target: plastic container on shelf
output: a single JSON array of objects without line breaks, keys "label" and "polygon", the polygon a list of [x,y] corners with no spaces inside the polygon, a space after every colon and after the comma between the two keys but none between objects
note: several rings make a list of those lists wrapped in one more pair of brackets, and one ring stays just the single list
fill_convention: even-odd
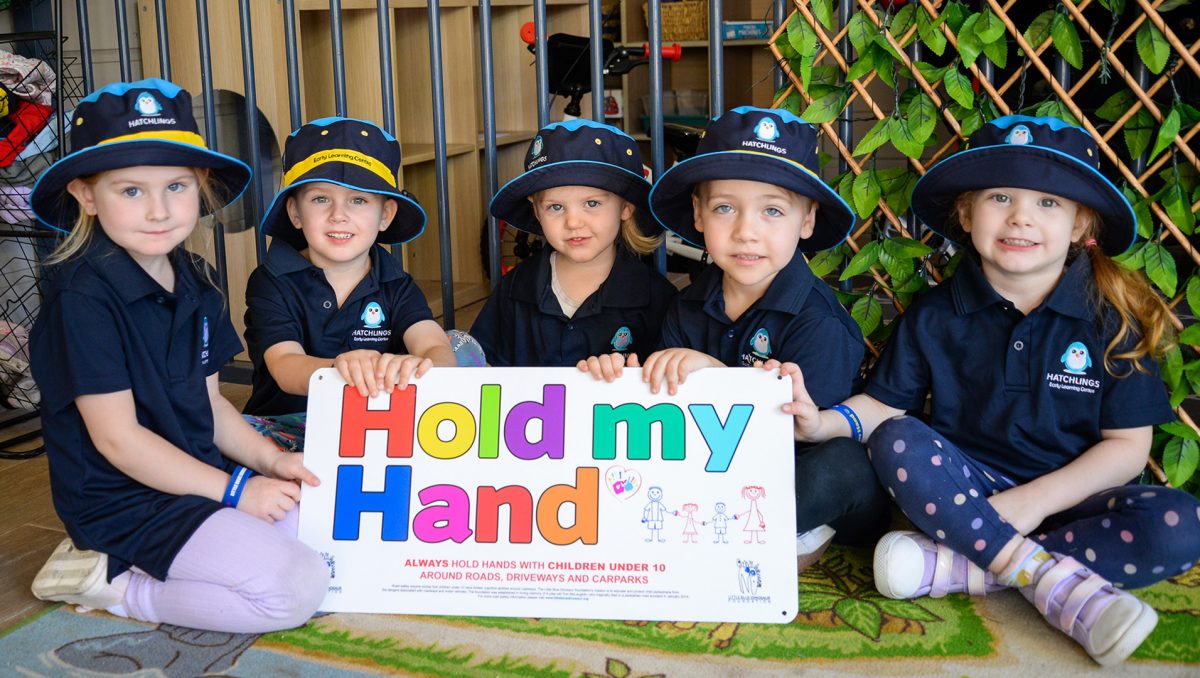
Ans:
[{"label": "plastic container on shelf", "polygon": [[[664,116],[672,116],[679,114],[676,92],[669,90],[662,91],[662,112]],[[641,99],[644,115],[649,116],[651,111],[651,104],[652,98],[648,95],[642,95]]]},{"label": "plastic container on shelf", "polygon": [[707,115],[708,109],[708,92],[701,90],[679,90],[675,92],[677,113],[682,116],[703,116]]}]

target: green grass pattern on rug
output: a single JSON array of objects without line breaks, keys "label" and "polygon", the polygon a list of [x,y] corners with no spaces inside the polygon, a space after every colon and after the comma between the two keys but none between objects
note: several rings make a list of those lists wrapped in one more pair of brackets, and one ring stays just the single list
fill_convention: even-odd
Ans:
[{"label": "green grass pattern on rug", "polygon": [[[653,650],[684,655],[712,655],[781,662],[812,658],[915,657],[982,657],[994,653],[995,640],[983,624],[969,598],[961,596],[915,601],[895,601],[883,598],[875,590],[870,575],[870,552],[832,547],[818,564],[800,575],[802,613],[790,625],[540,619],[516,618],[426,617],[434,622],[552,637],[567,637],[622,647]],[[531,665],[507,657],[473,665],[474,656],[442,647],[409,647],[387,639],[358,637],[341,630],[323,630],[312,624],[302,629],[263,637],[264,643],[335,656],[397,670],[429,671],[454,665],[456,671],[487,673],[526,672],[532,675],[559,676],[567,671],[554,665]]]},{"label": "green grass pattern on rug", "polygon": [[1175,662],[1200,663],[1200,645],[1197,640],[1200,623],[1200,564],[1183,574],[1133,593],[1156,609],[1159,616],[1159,622],[1153,633],[1132,656],[1139,659],[1150,659]]}]

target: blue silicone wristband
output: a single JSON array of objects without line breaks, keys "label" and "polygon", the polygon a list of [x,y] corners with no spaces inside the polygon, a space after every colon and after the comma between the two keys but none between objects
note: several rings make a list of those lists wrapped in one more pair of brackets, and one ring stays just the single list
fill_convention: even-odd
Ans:
[{"label": "blue silicone wristband", "polygon": [[828,408],[837,412],[843,416],[849,425],[853,438],[857,441],[861,442],[863,437],[863,428],[862,423],[855,411],[851,408],[843,404],[838,404]]},{"label": "blue silicone wristband", "polygon": [[230,508],[236,508],[239,502],[247,481],[253,475],[253,471],[243,466],[238,465],[232,472],[222,502],[223,505]]}]

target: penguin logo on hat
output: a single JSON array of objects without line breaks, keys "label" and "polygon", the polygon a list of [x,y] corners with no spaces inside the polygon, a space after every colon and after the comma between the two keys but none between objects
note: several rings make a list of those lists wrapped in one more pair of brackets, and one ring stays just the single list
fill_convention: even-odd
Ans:
[{"label": "penguin logo on hat", "polygon": [[778,127],[774,119],[767,117],[763,117],[757,124],[754,129],[754,133],[759,140],[766,142],[773,142],[777,140],[780,135]]},{"label": "penguin logo on hat", "polygon": [[1093,365],[1087,348],[1082,342],[1072,342],[1065,351],[1060,360],[1064,366],[1064,371],[1074,374],[1083,374]]},{"label": "penguin logo on hat", "polygon": [[364,327],[369,328],[379,328],[385,320],[385,315],[382,308],[378,302],[371,302],[366,305],[360,318],[364,323]]},{"label": "penguin logo on hat", "polygon": [[1033,141],[1030,129],[1024,125],[1017,125],[1013,127],[1005,138],[1005,142],[1009,144],[1020,145],[1024,145],[1031,144]]},{"label": "penguin logo on hat", "polygon": [[543,141],[540,135],[535,137],[532,143],[531,150],[531,155],[535,157],[541,155],[543,148]]},{"label": "penguin logo on hat", "polygon": [[135,104],[135,108],[140,115],[147,117],[159,115],[163,109],[162,104],[148,91],[138,95]]}]

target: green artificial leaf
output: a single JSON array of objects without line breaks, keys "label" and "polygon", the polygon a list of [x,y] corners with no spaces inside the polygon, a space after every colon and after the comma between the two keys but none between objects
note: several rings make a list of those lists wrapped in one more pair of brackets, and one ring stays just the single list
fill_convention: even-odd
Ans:
[{"label": "green artificial leaf", "polygon": [[1118,15],[1123,13],[1125,4],[1123,0],[1098,0],[1099,3],[1105,8]]},{"label": "green artificial leaf", "polygon": [[918,258],[923,257],[932,252],[930,247],[919,241],[909,238],[901,236],[894,236],[885,240],[882,249],[894,257],[899,258]]},{"label": "green artificial leaf", "polygon": [[845,256],[844,245],[839,247],[826,250],[820,252],[811,258],[809,265],[810,269],[815,276],[819,278],[823,278],[839,268],[844,260]]},{"label": "green artificial leaf", "polygon": [[1188,306],[1193,316],[1200,316],[1200,276],[1193,274],[1188,279],[1186,286],[1186,298]]},{"label": "green artificial leaf", "polygon": [[1128,251],[1120,255],[1113,257],[1113,260],[1130,270],[1140,270],[1144,268],[1145,263],[1144,254],[1144,248],[1147,243],[1143,243],[1136,245]]},{"label": "green artificial leaf", "polygon": [[1190,386],[1187,382],[1181,381],[1179,385],[1169,393],[1169,401],[1170,407],[1175,408],[1180,406],[1184,399],[1191,395]]},{"label": "green artificial leaf", "polygon": [[813,101],[805,110],[801,117],[806,121],[814,125],[834,121],[844,109],[848,101],[849,94],[847,89],[842,88]]},{"label": "green artificial leaf", "polygon": [[832,0],[811,0],[810,5],[815,18],[819,21],[826,30],[831,30],[834,24],[834,12]]},{"label": "green artificial leaf", "polygon": [[897,59],[894,58],[890,50],[884,48],[882,41],[877,40],[869,51],[873,55],[875,70],[880,80],[886,84],[890,89],[896,89],[896,83]]},{"label": "green artificial leaf", "polygon": [[882,308],[878,300],[872,295],[868,294],[856,302],[851,309],[851,316],[858,324],[863,335],[868,336],[877,328],[882,319]]},{"label": "green artificial leaf", "polygon": [[1069,108],[1061,101],[1056,98],[1052,98],[1042,102],[1035,108],[1035,116],[1043,116],[1056,117],[1074,125],[1079,125],[1079,122]]},{"label": "green artificial leaf", "polygon": [[[1160,430],[1176,437],[1193,440],[1200,442],[1200,434],[1190,426],[1179,421],[1173,421],[1171,422],[1159,425]],[[1192,364],[1200,367],[1200,361],[1196,361]]]},{"label": "green artificial leaf", "polygon": [[856,12],[851,18],[848,24],[848,38],[855,49],[860,55],[864,50],[866,45],[870,43],[877,32],[877,27],[870,21],[865,12]]},{"label": "green artificial leaf", "polygon": [[[789,61],[798,58],[799,55],[790,43],[787,32],[785,32],[776,37],[774,44],[779,51],[782,58]],[[796,11],[789,20],[788,24],[789,28],[793,22],[804,22],[800,14]]]},{"label": "green artificial leaf", "polygon": [[905,109],[908,127],[915,139],[922,144],[933,133],[937,123],[937,108],[930,97],[924,93],[917,90],[912,91],[918,91],[917,95],[910,100]]},{"label": "green artificial leaf", "polygon": [[1185,344],[1191,346],[1200,346],[1200,324],[1192,324],[1185,328],[1178,336],[1178,340],[1181,344]]},{"label": "green artificial leaf", "polygon": [[984,43],[977,34],[975,26],[980,18],[980,14],[971,14],[956,33],[957,41],[957,47],[963,66],[968,67],[973,64],[976,59],[983,50]]},{"label": "green artificial leaf", "polygon": [[1067,62],[1076,69],[1082,69],[1083,59],[1082,47],[1077,28],[1065,14],[1056,14],[1051,23],[1050,31],[1054,41],[1054,46]]},{"label": "green artificial leaf", "polygon": [[852,152],[853,156],[865,155],[874,151],[889,140],[889,129],[895,125],[900,124],[901,121],[888,117],[877,121],[867,133],[862,138]]},{"label": "green artificial leaf", "polygon": [[936,67],[927,63],[918,61],[914,64],[919,73],[924,77],[929,84],[935,85],[943,79],[945,75],[952,67],[951,65],[940,67]]},{"label": "green artificial leaf", "polygon": [[1190,480],[1200,463],[1200,444],[1195,440],[1175,438],[1168,442],[1163,452],[1162,463],[1163,470],[1172,486],[1178,487]]},{"label": "green artificial leaf", "polygon": [[950,108],[951,114],[960,122],[961,134],[965,139],[982,127],[986,121],[982,113],[978,108],[970,107],[969,108],[955,105]]},{"label": "green artificial leaf", "polygon": [[898,257],[894,255],[885,247],[880,250],[878,261],[892,278],[893,288],[899,287],[906,283],[912,276],[914,271],[914,260],[908,257]]},{"label": "green artificial leaf", "polygon": [[1132,91],[1127,89],[1120,89],[1107,99],[1095,112],[1096,117],[1107,121],[1114,122],[1120,118],[1136,101],[1136,97]]},{"label": "green artificial leaf", "polygon": [[[799,61],[799,74],[802,86],[807,90],[811,79],[811,72],[817,50],[819,39],[815,29],[804,20],[788,22],[787,31],[789,41],[800,56]],[[798,12],[792,16],[799,16]]]},{"label": "green artificial leaf", "polygon": [[1173,181],[1165,186],[1160,200],[1160,204],[1174,225],[1186,235],[1190,235],[1194,232],[1195,220],[1195,215],[1191,210],[1191,204],[1187,192],[1179,181]]},{"label": "green artificial leaf", "polygon": [[825,85],[834,86],[839,85],[839,77],[840,69],[834,65],[819,65],[812,68],[812,81],[813,85]]},{"label": "green artificial leaf", "polygon": [[1150,21],[1145,21],[1138,30],[1135,37],[1136,48],[1143,62],[1152,73],[1159,74],[1163,71],[1169,59],[1171,52],[1170,46],[1162,32]]},{"label": "green artificial leaf", "polygon": [[[793,88],[788,93],[786,97],[781,103],[779,107],[800,117],[800,115],[805,103],[798,90]],[[778,93],[775,98],[778,99]]]},{"label": "green artificial leaf", "polygon": [[900,215],[907,211],[910,207],[911,193],[920,175],[908,170],[904,167],[892,168],[900,172],[898,180],[890,181],[880,179],[885,201],[895,214]]},{"label": "green artificial leaf", "polygon": [[865,170],[854,179],[853,190],[853,204],[856,212],[860,218],[866,218],[876,210],[883,191],[875,176],[874,170]]},{"label": "green artificial leaf", "polygon": [[839,195],[848,205],[853,206],[853,186],[856,175],[849,169],[843,176],[841,180],[835,183]]},{"label": "green artificial leaf", "polygon": [[1051,25],[1056,15],[1055,10],[1047,10],[1038,15],[1024,31],[1023,36],[1030,47],[1036,50],[1051,36]]},{"label": "green artificial leaf", "polygon": [[852,598],[843,598],[834,607],[835,614],[848,626],[869,639],[878,640],[880,636],[882,625],[882,615],[879,608],[872,603]]},{"label": "green artificial leaf", "polygon": [[974,92],[969,78],[955,68],[952,68],[946,72],[943,81],[948,95],[964,108],[972,108],[974,101]]},{"label": "green artificial leaf", "polygon": [[983,50],[985,56],[994,64],[1000,68],[1006,68],[1009,51],[1009,44],[1007,39],[1003,37],[990,43],[985,44]]},{"label": "green artificial leaf", "polygon": [[1200,121],[1200,110],[1184,102],[1179,102],[1174,105],[1181,113],[1181,128],[1189,128]]},{"label": "green artificial leaf", "polygon": [[1149,157],[1153,159],[1161,152],[1173,143],[1180,131],[1181,115],[1180,111],[1173,106],[1163,122]]},{"label": "green artificial leaf", "polygon": [[906,156],[918,160],[924,152],[924,142],[916,137],[908,120],[898,119],[890,126],[890,139],[894,147]]},{"label": "green artificial leaf", "polygon": [[871,241],[852,257],[850,261],[839,277],[839,281],[844,281],[868,271],[877,261],[880,245],[878,241]]},{"label": "green artificial leaf", "polygon": [[1145,271],[1148,278],[1169,297],[1174,297],[1177,284],[1177,276],[1175,260],[1163,245],[1151,242],[1144,247]]},{"label": "green artificial leaf", "polygon": [[975,25],[975,33],[984,44],[991,43],[1000,39],[1005,33],[1005,26],[1000,18],[989,9],[981,13],[978,20]]},{"label": "green artificial leaf", "polygon": [[1200,360],[1189,362],[1185,367],[1184,372],[1192,393],[1200,393]]},{"label": "green artificial leaf", "polygon": [[916,15],[919,37],[922,43],[938,56],[943,56],[948,40],[940,28],[945,18],[940,16],[936,19],[931,18],[927,12],[922,8]]},{"label": "green artificial leaf", "polygon": [[962,28],[966,20],[972,13],[963,2],[954,1],[946,4],[942,9],[941,13],[951,32],[957,35],[961,32]]},{"label": "green artificial leaf", "polygon": [[1183,366],[1182,353],[1178,346],[1172,346],[1165,354],[1160,362],[1161,372],[1163,380],[1172,389],[1176,388],[1179,384],[1183,376]]},{"label": "green artificial leaf", "polygon": [[1124,138],[1132,159],[1137,159],[1147,150],[1153,137],[1154,121],[1152,116],[1145,108],[1141,108],[1127,121],[1123,129]]},{"label": "green artificial leaf", "polygon": [[862,54],[858,60],[853,63],[847,72],[845,78],[847,82],[856,80],[866,75],[875,70],[877,54],[876,53],[877,48],[873,44],[867,48],[866,52]]},{"label": "green artificial leaf", "polygon": [[918,9],[916,4],[906,4],[896,13],[888,27],[890,32],[899,43],[913,25],[915,21],[915,14]]}]

